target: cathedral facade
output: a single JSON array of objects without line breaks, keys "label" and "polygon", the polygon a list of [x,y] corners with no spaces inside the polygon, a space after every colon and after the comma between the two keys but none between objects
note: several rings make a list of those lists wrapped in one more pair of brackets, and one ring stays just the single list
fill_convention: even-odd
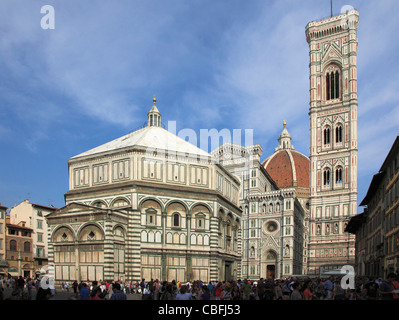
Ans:
[{"label": "cathedral facade", "polygon": [[240,182],[240,207],[243,211],[242,216],[242,277],[251,279],[288,277],[294,274],[299,275],[307,272],[307,251],[303,249],[307,244],[308,195],[309,167],[309,159],[300,153],[295,151],[291,143],[291,137],[286,128],[286,122],[278,140],[279,144],[274,154],[261,163],[262,149],[260,145],[250,146],[242,146],[230,144],[225,144],[212,152],[224,167],[235,175]]}]

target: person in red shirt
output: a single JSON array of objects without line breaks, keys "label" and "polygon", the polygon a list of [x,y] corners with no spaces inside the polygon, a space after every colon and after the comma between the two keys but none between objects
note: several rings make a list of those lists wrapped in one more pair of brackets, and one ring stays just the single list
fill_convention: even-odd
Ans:
[{"label": "person in red shirt", "polygon": [[313,295],[312,290],[312,282],[313,281],[309,280],[304,284],[303,298],[303,300],[312,300]]},{"label": "person in red shirt", "polygon": [[[396,274],[395,277],[392,282],[392,288],[394,291],[398,290],[399,292],[399,284]],[[393,299],[397,301],[399,300],[399,294],[395,293],[393,295]]]},{"label": "person in red shirt", "polygon": [[220,300],[222,289],[223,289],[222,286],[221,282],[219,282],[216,287],[215,292],[216,300]]}]

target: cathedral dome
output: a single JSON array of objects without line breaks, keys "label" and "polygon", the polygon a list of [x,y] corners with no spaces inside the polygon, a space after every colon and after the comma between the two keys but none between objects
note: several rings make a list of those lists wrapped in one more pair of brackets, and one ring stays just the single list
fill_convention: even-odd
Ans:
[{"label": "cathedral dome", "polygon": [[309,188],[309,183],[310,161],[308,157],[299,152],[295,151],[291,143],[291,137],[286,128],[286,124],[284,120],[284,127],[282,132],[278,139],[279,145],[273,154],[265,160],[262,164],[271,177],[276,183],[279,188],[300,187],[305,188]]}]

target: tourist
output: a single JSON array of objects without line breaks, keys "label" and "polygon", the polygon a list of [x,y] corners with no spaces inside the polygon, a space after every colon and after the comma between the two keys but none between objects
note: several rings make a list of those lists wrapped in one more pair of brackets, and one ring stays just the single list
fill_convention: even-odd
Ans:
[{"label": "tourist", "polygon": [[90,292],[91,291],[87,288],[87,284],[86,283],[82,283],[81,286],[81,288],[79,292],[80,298],[80,300],[89,300]]},{"label": "tourist", "polygon": [[291,294],[289,299],[292,300],[302,300],[302,296],[300,292],[301,288],[301,285],[299,283],[295,283],[292,285],[293,291]]},{"label": "tourist", "polygon": [[127,296],[126,295],[121,289],[121,285],[117,282],[115,282],[112,287],[113,294],[112,295],[110,298],[110,300],[127,300]]},{"label": "tourist", "polygon": [[393,291],[397,291],[397,292],[393,294],[393,299],[397,301],[399,301],[399,286],[398,277],[395,273],[395,277],[393,281],[392,280],[392,285]]},{"label": "tourist", "polygon": [[303,300],[313,300],[312,283],[312,281],[311,280],[307,280],[304,285],[303,295],[302,293]]},{"label": "tourist", "polygon": [[220,296],[220,300],[231,300],[231,286],[229,284],[225,284]]},{"label": "tourist", "polygon": [[164,287],[163,292],[161,295],[160,301],[161,300],[172,300],[174,299],[173,294],[173,289],[172,284],[168,283],[165,280],[165,284],[166,283]]},{"label": "tourist", "polygon": [[346,296],[345,291],[342,287],[339,280],[336,280],[335,282],[333,294],[333,300],[345,300]]},{"label": "tourist", "polygon": [[75,280],[72,285],[74,292],[75,296],[76,294],[77,296],[78,284],[77,280]]},{"label": "tourist", "polygon": [[323,283],[319,277],[316,281],[315,286],[314,284],[313,300],[324,300],[325,296],[325,288]]},{"label": "tourist", "polygon": [[377,299],[378,291],[379,285],[378,287],[377,281],[376,283],[372,277],[365,285],[366,295],[366,299],[369,300],[375,300]]},{"label": "tourist", "polygon": [[273,300],[274,296],[274,284],[272,279],[267,279],[264,284],[264,300]]},{"label": "tourist", "polygon": [[220,300],[222,291],[223,290],[222,285],[221,281],[220,283],[219,281],[218,284],[216,286],[215,290],[215,294],[216,300]]},{"label": "tourist", "polygon": [[19,297],[22,297],[22,293],[25,285],[25,281],[23,277],[21,276],[20,275],[16,283],[17,284],[18,294]]},{"label": "tourist", "polygon": [[280,280],[277,280],[276,283],[274,290],[275,294],[275,300],[283,300],[283,292],[282,285]]},{"label": "tourist", "polygon": [[283,297],[282,300],[289,300],[291,294],[291,290],[289,285],[289,281],[287,280],[285,280],[282,286]]},{"label": "tourist", "polygon": [[205,285],[203,285],[201,289],[202,290],[202,294],[199,296],[198,300],[210,300],[210,296],[209,287]]},{"label": "tourist", "polygon": [[176,296],[175,300],[192,300],[192,294],[188,292],[187,291],[187,287],[186,285],[182,285],[180,288],[180,292],[177,293]]},{"label": "tourist", "polygon": [[100,287],[95,287],[97,288],[94,288],[91,292],[89,300],[102,300],[101,297],[102,292]]},{"label": "tourist", "polygon": [[324,282],[325,297],[326,300],[332,300],[334,287],[333,278],[331,275],[328,280]]},{"label": "tourist", "polygon": [[394,299],[393,294],[393,288],[392,283],[395,279],[396,281],[396,276],[394,273],[390,273],[387,277],[387,280],[384,280],[380,282],[379,289],[380,295],[382,300],[392,300]]}]

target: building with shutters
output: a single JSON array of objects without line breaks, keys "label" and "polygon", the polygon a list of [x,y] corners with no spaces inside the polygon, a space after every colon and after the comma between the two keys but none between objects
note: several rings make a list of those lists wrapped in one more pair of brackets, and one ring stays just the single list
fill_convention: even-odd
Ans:
[{"label": "building with shutters", "polygon": [[46,219],[46,215],[58,209],[52,206],[48,206],[32,203],[27,199],[14,206],[10,210],[10,223],[14,225],[18,225],[22,222],[28,228],[32,229],[32,251],[34,263],[33,262],[34,274],[40,274],[42,267],[48,264],[48,227]]},{"label": "building with shutters", "polygon": [[390,273],[397,273],[399,269],[399,137],[397,137],[392,146],[378,173],[374,174],[367,193],[360,205],[365,207],[364,212],[351,218],[347,227],[346,231],[356,236],[356,273],[359,275],[373,277],[386,277]]}]

